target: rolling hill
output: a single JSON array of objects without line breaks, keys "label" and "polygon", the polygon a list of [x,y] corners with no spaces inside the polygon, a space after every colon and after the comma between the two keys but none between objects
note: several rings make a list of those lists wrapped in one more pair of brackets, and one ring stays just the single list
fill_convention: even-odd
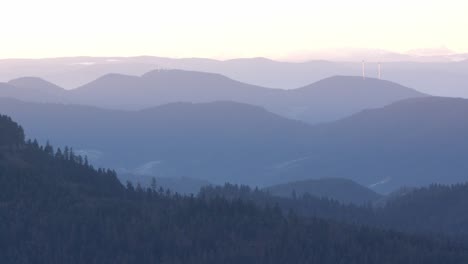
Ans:
[{"label": "rolling hill", "polygon": [[365,109],[384,106],[402,99],[427,96],[412,89],[391,82],[368,78],[364,81],[361,77],[341,76],[331,77],[301,88],[289,90],[273,89],[251,85],[239,82],[218,74],[172,70],[160,70],[147,73],[140,77],[119,75],[107,75],[79,88],[70,91],[71,97],[76,103],[105,107],[124,109],[140,109],[175,102],[192,102],[197,103],[227,100],[261,106],[272,112],[288,117],[311,123],[316,123],[332,121],[351,115]]},{"label": "rolling hill", "polygon": [[336,76],[324,79],[310,85],[296,89],[288,90],[288,99],[291,100],[290,104],[303,111],[298,111],[296,115],[291,115],[290,117],[301,120],[307,121],[312,124],[333,121],[343,118],[367,109],[383,107],[391,103],[410,98],[416,98],[428,96],[419,92],[390,81],[381,80],[370,78],[362,79],[362,77],[352,76]]},{"label": "rolling hill", "polygon": [[17,91],[11,86],[2,93],[0,88],[0,97],[11,97],[27,101],[40,102],[70,103],[124,110],[139,110],[169,103],[180,102],[205,103],[216,101],[232,101],[260,106],[276,114],[314,124],[333,121],[369,108],[381,107],[402,99],[427,96],[416,91],[391,82],[368,78],[364,80],[358,77],[342,76],[331,77],[304,87],[292,90],[274,89],[251,85],[239,82],[218,74],[173,70],[159,70],[149,72],[141,76],[135,76],[116,74],[109,74],[76,89],[67,91],[37,78],[24,78],[10,82],[11,85],[18,85]]},{"label": "rolling hill", "polygon": [[26,101],[33,102],[56,102],[62,100],[52,94],[52,96],[45,92],[38,89],[32,89],[21,87],[17,87],[12,85],[8,83],[0,83],[0,97],[9,98],[13,98]]},{"label": "rolling hill", "polygon": [[87,162],[68,149],[55,151],[51,145],[41,146],[34,142],[25,142],[23,129],[8,117],[0,115],[0,210],[2,221],[0,228],[0,258],[5,263],[151,263],[155,262],[184,263],[255,263],[300,263],[315,262],[330,264],[339,262],[404,263],[464,263],[468,258],[466,247],[457,243],[432,237],[409,235],[392,231],[358,227],[327,220],[286,215],[278,209],[262,208],[251,202],[232,201],[219,197],[212,199],[175,195],[170,193],[128,185],[124,187],[117,180],[115,171],[92,168]]},{"label": "rolling hill", "polygon": [[332,123],[313,126],[273,114],[259,107],[231,102],[193,103],[174,103],[139,111],[107,110],[85,106],[26,103],[11,99],[0,99],[0,112],[8,114],[23,123],[28,136],[37,138],[42,142],[48,140],[60,146],[69,144],[82,153],[92,153],[96,158],[96,164],[113,167],[120,171],[134,171],[142,166],[147,173],[164,177],[194,177],[218,184],[226,181],[264,186],[308,179],[329,178],[346,178],[379,192],[387,193],[404,186],[419,186],[437,182],[447,184],[466,181],[468,142],[465,136],[468,132],[468,127],[465,118],[468,114],[468,99],[428,97],[404,100],[382,108],[363,111],[350,117]]},{"label": "rolling hill", "polygon": [[[382,60],[382,54],[378,51],[378,57],[366,58],[370,55],[377,55],[372,51],[361,50],[355,58],[343,58],[339,61],[332,61],[314,60],[303,62],[288,62],[276,61],[264,58],[253,58],[235,59],[223,61],[210,59],[196,58],[175,59],[149,56],[131,57],[73,57],[65,58],[0,60],[0,82],[24,76],[38,76],[68,89],[72,89],[86,84],[106,74],[113,73],[128,75],[141,75],[154,69],[181,69],[189,71],[210,72],[220,74],[239,81],[264,87],[270,87],[286,89],[293,89],[304,86],[335,75],[361,75],[361,60],[382,62],[382,76],[385,80],[390,80],[425,93],[438,96],[468,97],[468,93],[466,89],[468,82],[466,75],[468,68],[467,54],[455,54],[451,57],[440,60],[428,57],[429,61],[413,61],[415,57],[404,55],[392,58],[387,61]],[[377,77],[377,63],[367,63],[367,76],[372,77]]]},{"label": "rolling hill", "polygon": [[144,166],[145,172],[164,177],[192,177],[207,180],[214,183],[222,183],[226,181],[262,183],[262,176],[277,163],[303,156],[307,149],[303,139],[307,137],[310,126],[302,122],[286,119],[255,106],[231,102],[217,102],[201,104],[175,103],[139,111],[107,110],[86,106],[28,103],[2,98],[0,102],[0,112],[8,114],[23,123],[29,137],[37,138],[41,142],[48,140],[59,146],[69,144],[82,153],[98,153],[95,163],[102,166],[113,167],[118,170],[131,171]]},{"label": "rolling hill", "polygon": [[40,78],[36,77],[21,77],[23,78],[19,78],[11,80],[7,83],[9,84],[16,87],[21,89],[38,90],[44,93],[46,93],[50,95],[64,94],[66,90],[52,83]]},{"label": "rolling hill", "polygon": [[468,111],[468,100],[456,98],[429,97],[404,100],[379,109],[367,110],[345,119],[332,123],[315,127],[313,147],[317,154],[301,159],[289,166],[286,171],[286,175],[300,175],[307,172],[313,175],[320,175],[330,177],[343,177],[355,180],[364,185],[381,191],[388,192],[402,186],[414,186],[425,185],[435,182],[448,184],[467,180],[466,174],[467,166],[465,160],[468,155],[468,142],[465,136],[468,131],[468,123],[464,121]]},{"label": "rolling hill", "polygon": [[141,76],[131,76],[115,74],[106,75],[94,81],[70,91],[70,97],[78,103],[97,106],[124,109],[142,109],[175,102],[191,102],[196,103],[228,100],[237,102],[250,103],[256,105],[260,105],[260,101],[268,101],[268,95],[280,93],[283,90],[260,87],[239,82],[218,74],[199,72],[194,72],[175,70],[157,70],[146,73]]}]

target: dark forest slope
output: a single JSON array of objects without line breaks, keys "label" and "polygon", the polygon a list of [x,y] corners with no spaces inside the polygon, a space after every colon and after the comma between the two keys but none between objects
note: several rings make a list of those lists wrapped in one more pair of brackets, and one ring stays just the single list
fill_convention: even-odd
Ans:
[{"label": "dark forest slope", "polygon": [[205,199],[178,196],[150,189],[146,190],[129,185],[124,189],[118,182],[113,172],[93,169],[81,158],[68,149],[54,152],[50,146],[41,147],[34,143],[24,143],[22,129],[3,115],[0,119],[1,142],[0,169],[0,256],[2,263],[172,263],[325,263],[465,263],[468,259],[468,252],[460,246],[446,241],[409,236],[398,233],[343,225],[321,220],[282,215],[279,209],[261,209],[248,202],[226,200],[221,198]]}]

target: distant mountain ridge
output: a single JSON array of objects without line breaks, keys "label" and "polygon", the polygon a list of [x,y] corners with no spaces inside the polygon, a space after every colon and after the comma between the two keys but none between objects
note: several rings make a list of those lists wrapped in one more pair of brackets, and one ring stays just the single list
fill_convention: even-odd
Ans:
[{"label": "distant mountain ridge", "polygon": [[10,115],[23,124],[29,137],[37,138],[42,142],[49,140],[59,146],[69,144],[79,151],[86,150],[91,153],[98,153],[96,163],[102,166],[133,170],[143,166],[146,173],[163,177],[194,177],[218,184],[229,182],[265,186],[301,180],[323,178],[346,178],[382,193],[388,193],[404,186],[412,187],[436,183],[449,184],[466,181],[468,150],[468,124],[464,121],[468,115],[468,99],[427,97],[404,100],[382,108],[363,111],[351,117],[327,124],[313,126],[273,114],[260,107],[231,102],[199,103],[175,103],[138,111],[107,110],[86,106],[27,103],[5,98],[0,99],[0,112]]},{"label": "distant mountain ridge", "polygon": [[11,99],[0,98],[0,112],[9,114],[24,124],[28,136],[36,138],[42,142],[49,140],[60,146],[70,144],[77,150],[96,150],[104,155],[96,162],[102,166],[132,169],[150,162],[155,174],[165,177],[193,177],[220,183],[233,179],[260,184],[262,176],[257,178],[256,174],[262,175],[266,173],[264,169],[282,161],[295,158],[306,150],[302,139],[306,137],[311,126],[298,121],[286,119],[255,106],[231,102],[217,102],[200,104],[184,103],[175,103],[139,111],[106,110],[85,106],[50,104],[26,103]]},{"label": "distant mountain ridge", "polygon": [[30,102],[51,103],[68,103],[70,102],[67,96],[67,91],[60,87],[52,83],[46,81],[40,78],[34,77],[24,77],[12,80],[7,83],[0,83],[0,97],[8,97]]},{"label": "distant mountain ridge", "polygon": [[413,89],[405,87],[396,83],[388,81],[371,78],[364,78],[355,76],[336,76],[324,79],[310,85],[296,89],[288,90],[288,94],[291,99],[296,101],[295,105],[300,105],[304,110],[295,116],[289,116],[301,120],[310,120],[310,123],[317,123],[333,121],[346,117],[366,109],[375,108],[379,108],[404,99],[422,97],[428,96]]},{"label": "distant mountain ridge", "polygon": [[60,93],[64,93],[64,89],[52,83],[40,78],[36,77],[21,77],[23,78],[19,78],[11,80],[7,83],[9,84],[16,87],[20,88],[31,89],[35,89],[47,93],[51,95]]},{"label": "distant mountain ridge", "polygon": [[[225,60],[226,61],[198,58],[182,58],[178,59],[149,56],[127,57],[71,57],[65,58],[0,60],[0,81],[5,81],[24,76],[37,76],[50,81],[68,89],[72,89],[86,84],[104,75],[111,73],[140,76],[154,69],[178,69],[190,71],[208,72],[217,73],[242,82],[264,87],[291,89],[305,86],[331,76],[342,75],[361,75],[361,60],[366,60],[366,75],[377,79],[377,61],[381,62],[383,79],[389,80],[431,95],[457,97],[468,97],[468,92],[465,88],[468,84],[468,54],[453,54],[446,60],[432,60],[438,56],[424,56],[429,60],[422,62],[412,61],[411,56],[398,56],[390,61],[382,61],[382,54],[360,49],[358,58],[342,61],[332,61],[316,60],[301,62],[285,62],[262,58],[249,58]],[[365,58],[369,55],[374,56],[371,60]]]},{"label": "distant mountain ridge", "polygon": [[[80,156],[76,156],[71,149],[56,150],[50,145],[40,146],[36,141],[25,141],[23,129],[9,117],[0,115],[0,204],[2,220],[0,227],[1,260],[5,263],[156,263],[162,262],[173,263],[303,263],[316,262],[325,264],[346,263],[400,263],[427,264],[444,263],[451,264],[466,263],[468,256],[465,245],[430,236],[426,237],[352,225],[316,218],[306,218],[293,214],[285,215],[278,206],[265,208],[248,201],[223,199],[221,195],[213,198],[205,196],[183,196],[159,189],[156,183],[147,189],[129,184],[123,187],[117,179],[115,171],[103,169],[96,169]],[[434,223],[427,225],[445,228],[445,216],[438,209]],[[464,203],[459,203],[454,209],[466,212]],[[338,207],[319,201],[325,209]],[[448,196],[457,197],[460,192],[449,191]],[[415,216],[427,216],[418,212]]]},{"label": "distant mountain ridge", "polygon": [[274,113],[313,124],[317,123],[334,121],[369,108],[381,107],[402,99],[428,96],[412,89],[390,82],[369,78],[363,81],[360,77],[342,76],[331,77],[304,87],[292,90],[273,89],[242,83],[218,74],[175,70],[157,70],[146,73],[140,77],[120,74],[110,74],[103,76],[92,82],[73,90],[66,90],[36,78],[24,78],[11,81],[10,85],[17,85],[18,89],[11,87],[0,89],[0,97],[11,97],[26,101],[39,102],[70,103],[102,107],[114,109],[135,110],[176,102],[184,102],[203,103],[217,101],[231,101],[261,106]]},{"label": "distant mountain ridge", "polygon": [[466,181],[468,166],[465,160],[468,155],[468,141],[466,137],[468,130],[468,124],[465,120],[468,113],[468,99],[455,98],[428,97],[403,100],[382,108],[363,111],[357,114],[339,121],[315,127],[313,136],[313,147],[318,154],[296,162],[287,172],[288,175],[301,174],[290,170],[307,171],[311,174],[324,176],[343,177],[353,179],[366,186],[371,186],[375,190],[386,192],[397,189],[402,186],[419,186],[423,182],[429,184],[434,182],[446,184]]}]

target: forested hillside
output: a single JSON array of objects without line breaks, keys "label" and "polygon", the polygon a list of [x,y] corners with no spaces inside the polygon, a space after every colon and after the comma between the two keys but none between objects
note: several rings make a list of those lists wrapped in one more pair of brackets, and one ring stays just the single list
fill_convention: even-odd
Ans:
[{"label": "forested hillside", "polygon": [[1,152],[0,159],[0,257],[1,263],[325,263],[467,263],[468,251],[462,246],[448,240],[406,235],[400,233],[352,226],[314,218],[304,218],[291,213],[284,215],[279,207],[260,207],[248,201],[215,197],[185,197],[153,187],[146,189],[129,184],[125,187],[119,183],[113,171],[92,168],[85,159],[74,154],[72,149],[55,150],[49,145],[42,147],[34,142],[24,142],[23,130],[8,118],[0,117]]},{"label": "forested hillside", "polygon": [[259,107],[231,102],[215,102],[203,104],[175,103],[136,112],[106,110],[83,106],[28,103],[6,98],[0,98],[0,112],[9,114],[27,129],[29,137],[37,138],[42,144],[51,139],[58,146],[71,145],[81,152],[98,153],[92,163],[137,174],[144,167],[143,174],[158,177],[191,177],[217,184],[228,182],[263,187],[290,182],[321,178],[346,178],[382,193],[388,193],[405,186],[427,186],[432,183],[451,184],[467,181],[468,160],[468,126],[466,120],[468,113],[468,99],[429,97],[402,101],[380,109],[367,110],[347,119],[319,126],[312,126],[273,114]]},{"label": "forested hillside", "polygon": [[378,205],[369,203],[361,206],[343,204],[336,200],[316,197],[307,193],[290,198],[273,196],[266,190],[253,189],[248,186],[242,185],[225,184],[224,186],[211,186],[203,187],[199,195],[204,198],[223,197],[229,200],[239,199],[253,202],[260,206],[277,206],[285,212],[293,212],[304,217],[316,217],[345,223],[371,226],[379,228],[396,230],[409,233],[422,234],[441,235],[468,241],[468,213],[466,209],[468,205],[468,183],[449,186],[437,185],[415,189],[403,195],[391,198],[382,205]]}]

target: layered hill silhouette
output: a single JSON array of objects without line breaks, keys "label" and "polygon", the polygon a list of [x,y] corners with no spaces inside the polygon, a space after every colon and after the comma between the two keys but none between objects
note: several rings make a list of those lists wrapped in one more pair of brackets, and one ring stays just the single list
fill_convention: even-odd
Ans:
[{"label": "layered hill silhouette", "polygon": [[307,194],[321,198],[328,198],[347,204],[353,204],[362,205],[371,204],[379,200],[382,196],[368,188],[361,185],[351,180],[339,178],[323,178],[321,179],[308,180],[292,182],[271,186],[264,189],[270,194],[276,196],[294,198]]},{"label": "layered hill silhouette", "polygon": [[104,154],[96,161],[99,165],[130,171],[146,166],[146,173],[152,172],[156,175],[166,177],[194,177],[220,183],[231,180],[261,184],[265,169],[269,170],[274,164],[302,156],[309,150],[303,140],[309,135],[310,126],[298,121],[289,120],[258,107],[244,104],[229,102],[218,102],[202,104],[176,103],[139,111],[128,111],[106,110],[85,106],[27,103],[11,99],[0,99],[0,112],[9,114],[23,124],[30,137],[36,138],[42,142],[49,140],[60,146],[68,144],[74,147],[76,151],[93,151]]},{"label": "layered hill silhouette", "polygon": [[349,263],[386,263],[459,263],[466,263],[468,256],[465,245],[432,236],[419,236],[372,228],[364,228],[322,219],[301,217],[284,214],[280,208],[264,208],[242,200],[233,201],[220,197],[213,198],[175,195],[156,188],[145,189],[128,184],[125,188],[118,181],[114,171],[94,168],[68,148],[55,150],[51,145],[40,146],[37,142],[25,141],[23,129],[3,114],[0,118],[0,210],[2,218],[0,242],[2,248],[0,258],[5,263],[148,263],[160,262],[177,263],[302,263],[315,262],[330,264],[342,261]]},{"label": "layered hill silhouette", "polygon": [[10,97],[15,98],[26,101],[39,102],[44,102],[53,103],[60,102],[64,103],[68,101],[66,96],[67,92],[62,88],[44,80],[39,78],[31,77],[24,77],[9,81],[8,83],[0,83],[0,97]]},{"label": "layered hill silhouette", "polygon": [[24,89],[36,90],[51,95],[55,95],[62,94],[64,93],[64,89],[50,82],[49,82],[37,77],[21,77],[23,78],[19,78],[11,80],[7,83],[9,84],[16,87]]},{"label": "layered hill silhouette", "polygon": [[286,212],[293,212],[301,216],[322,218],[351,224],[396,230],[403,232],[429,235],[433,234],[454,237],[467,242],[468,228],[467,206],[468,184],[464,183],[453,185],[443,185],[435,184],[402,192],[397,195],[392,194],[386,202],[378,205],[370,206],[368,204],[359,206],[340,202],[335,199],[315,196],[308,193],[297,194],[293,197],[277,196],[268,190],[262,190],[244,185],[234,185],[228,183],[222,186],[209,186],[203,187],[199,195],[203,197],[223,197],[230,200],[236,200],[252,201],[261,206],[277,206]]},{"label": "layered hill silhouette", "polygon": [[[464,161],[468,153],[468,142],[465,136],[468,131],[468,123],[464,122],[468,109],[468,100],[456,98],[427,97],[401,101],[379,109],[367,110],[345,119],[327,125],[317,126],[313,136],[315,142],[314,147],[316,154],[295,163],[291,169],[325,176],[344,177],[356,180],[360,183],[378,190],[386,191],[405,185],[414,186],[436,182],[445,184],[465,181],[467,165]],[[302,174],[298,171],[294,173],[287,169],[287,175]]]},{"label": "layered hill silhouette", "polygon": [[[15,78],[27,76],[38,76],[68,89],[72,89],[81,86],[109,73],[117,73],[127,75],[141,75],[154,69],[181,69],[191,71],[211,72],[220,74],[239,81],[265,87],[271,87],[289,89],[301,87],[328,77],[338,75],[361,75],[361,59],[369,60],[366,73],[368,77],[377,77],[377,63],[370,63],[370,61],[381,61],[381,52],[379,58],[365,59],[369,55],[374,54],[373,51],[362,51],[357,58],[348,59],[343,62],[315,60],[295,63],[276,61],[264,58],[254,58],[234,59],[225,61],[197,58],[176,59],[146,56],[136,57],[78,57],[26,60],[0,60],[0,81],[7,81]],[[468,82],[466,75],[468,68],[467,54],[456,54],[452,57],[443,60],[413,61],[409,56],[397,57],[382,63],[382,78],[396,82],[408,87],[414,88],[421,92],[437,96],[468,97],[468,93],[466,89]]]},{"label": "layered hill silhouette", "polygon": [[188,103],[175,103],[139,111],[127,111],[107,110],[85,106],[27,103],[11,99],[1,99],[0,112],[9,114],[24,125],[29,137],[37,138],[42,142],[49,140],[60,146],[67,144],[87,153],[99,153],[96,164],[132,172],[144,166],[146,173],[164,177],[193,177],[216,183],[233,182],[263,186],[301,180],[334,177],[350,179],[380,192],[389,192],[404,186],[417,186],[435,183],[453,183],[465,181],[467,165],[465,161],[468,156],[468,143],[465,136],[468,132],[468,125],[464,120],[468,113],[468,101],[464,99],[428,97],[401,101],[379,109],[367,110],[345,119],[333,123],[314,126],[281,117],[255,106],[231,102],[220,102],[196,104]]},{"label": "layered hill silhouette", "polygon": [[209,73],[174,70],[157,70],[146,73],[140,77],[115,74],[106,75],[94,81],[70,91],[71,97],[79,103],[98,106],[129,109],[141,109],[174,102],[194,102],[192,103],[226,100],[248,103],[259,105],[260,101],[269,101],[269,94],[274,94],[283,91],[278,89],[271,89],[247,84],[232,80],[222,75]]},{"label": "layered hill silhouette", "polygon": [[116,74],[109,74],[76,89],[70,90],[65,90],[38,78],[24,78],[12,81],[8,83],[18,89],[9,86],[0,90],[0,97],[11,97],[27,101],[40,102],[70,103],[115,109],[130,110],[138,110],[170,103],[181,102],[203,103],[217,101],[232,101],[260,106],[276,114],[310,123],[317,123],[333,121],[369,108],[381,107],[402,99],[427,96],[412,89],[391,82],[368,78],[364,81],[361,77],[339,76],[331,77],[304,87],[292,90],[273,89],[242,83],[218,74],[173,70],[159,70],[146,73],[142,77]]},{"label": "layered hill silhouette", "polygon": [[362,77],[350,76],[337,76],[325,79],[304,87],[288,91],[285,97],[290,101],[290,105],[296,106],[298,111],[290,113],[288,117],[294,118],[312,123],[317,123],[337,120],[359,112],[366,109],[382,107],[391,103],[401,100],[410,98],[425,97],[426,95],[411,89],[392,82],[370,78],[362,79]]}]

